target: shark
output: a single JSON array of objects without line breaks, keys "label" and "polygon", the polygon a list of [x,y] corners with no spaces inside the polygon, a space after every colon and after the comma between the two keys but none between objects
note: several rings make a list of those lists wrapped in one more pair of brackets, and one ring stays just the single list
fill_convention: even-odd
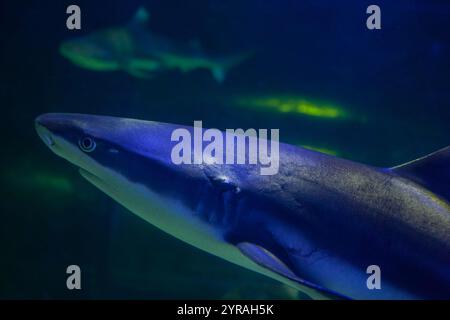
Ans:
[{"label": "shark", "polygon": [[59,47],[60,54],[79,67],[95,71],[124,71],[135,77],[142,78],[150,78],[158,73],[170,70],[176,70],[184,73],[199,69],[209,70],[215,79],[219,82],[223,82],[229,69],[247,59],[252,53],[245,53],[224,57],[212,57],[206,54],[200,43],[195,40],[183,43],[149,31],[147,27],[150,15],[146,9],[141,6],[137,11],[131,21],[125,25],[103,29],[83,36],[65,41]]},{"label": "shark", "polygon": [[[174,164],[171,160],[171,150],[175,142],[171,141],[171,133],[178,128],[184,128],[193,134],[194,127],[116,117],[80,114],[49,113],[41,115],[35,119],[35,127],[40,138],[49,149],[78,168],[81,176],[133,213],[165,232],[192,246],[288,285],[315,299],[450,299],[450,146],[411,162],[390,168],[381,168],[359,163],[291,145],[279,143],[279,170],[276,175],[266,176],[259,174],[259,164]],[[375,288],[368,287],[368,268],[375,265],[379,268],[380,286]]]}]

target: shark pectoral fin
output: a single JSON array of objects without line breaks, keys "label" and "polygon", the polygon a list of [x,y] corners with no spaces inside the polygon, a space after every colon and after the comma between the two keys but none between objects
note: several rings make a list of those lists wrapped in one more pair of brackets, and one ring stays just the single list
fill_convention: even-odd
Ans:
[{"label": "shark pectoral fin", "polygon": [[450,202],[450,146],[423,157],[412,161],[402,165],[391,168],[390,170],[399,175],[415,182],[421,185]]},{"label": "shark pectoral fin", "polygon": [[349,299],[344,296],[322,287],[310,282],[303,279],[298,276],[276,256],[261,246],[246,242],[243,242],[236,245],[241,252],[246,256],[259,265],[287,278],[303,286],[313,289],[317,291],[326,298],[335,299]]},{"label": "shark pectoral fin", "polygon": [[133,58],[128,60],[124,60],[121,64],[121,68],[134,77],[148,79],[153,77],[155,72],[157,71],[160,65],[156,60],[148,59]]},{"label": "shark pectoral fin", "polygon": [[287,277],[293,279],[297,278],[295,274],[280,260],[277,257],[267,250],[257,245],[246,242],[237,244],[237,246],[241,252],[259,265],[267,268],[277,273]]}]

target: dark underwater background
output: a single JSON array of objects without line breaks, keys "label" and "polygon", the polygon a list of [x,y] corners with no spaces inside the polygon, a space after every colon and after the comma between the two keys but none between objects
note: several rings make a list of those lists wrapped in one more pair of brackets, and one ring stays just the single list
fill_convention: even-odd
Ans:
[{"label": "dark underwater background", "polygon": [[[196,120],[203,120],[204,127],[221,128],[279,128],[281,141],[317,149],[349,159],[381,167],[393,166],[422,156],[450,144],[450,2],[432,0],[360,1],[306,0],[251,0],[59,1],[1,1],[0,6],[0,101],[2,138],[0,176],[0,299],[103,298],[148,299],[185,298],[271,298],[290,299],[299,297],[294,291],[272,280],[241,268],[189,246],[160,231],[118,205],[82,178],[74,167],[48,150],[35,133],[33,119],[40,114],[48,112],[73,112],[120,116],[190,125]],[[189,73],[164,72],[150,79],[135,78],[123,72],[96,72],[77,67],[61,56],[58,49],[62,41],[109,27],[127,24],[141,5],[151,13],[148,29],[178,41],[198,40],[210,51],[223,54],[252,50],[254,56],[231,70],[222,84],[217,83],[206,70]],[[72,264],[80,265],[82,272],[82,291],[66,289],[66,267]],[[66,7],[71,4],[79,4],[82,14],[82,29],[73,31],[66,29]],[[366,28],[366,7],[371,4],[380,5],[382,14],[382,29],[371,31]],[[325,116],[318,111],[323,105],[346,116]],[[306,100],[311,108],[295,108]]]}]

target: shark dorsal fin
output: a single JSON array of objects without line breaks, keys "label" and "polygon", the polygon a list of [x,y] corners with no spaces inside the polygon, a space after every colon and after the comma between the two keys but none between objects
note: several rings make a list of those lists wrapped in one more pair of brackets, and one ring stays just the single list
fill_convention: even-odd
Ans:
[{"label": "shark dorsal fin", "polygon": [[135,26],[145,26],[148,22],[150,18],[150,15],[148,11],[143,7],[139,7],[135,14],[134,15],[131,21],[131,24]]},{"label": "shark dorsal fin", "polygon": [[415,182],[419,184],[450,202],[450,146],[410,162],[391,168],[392,171],[399,175]]}]

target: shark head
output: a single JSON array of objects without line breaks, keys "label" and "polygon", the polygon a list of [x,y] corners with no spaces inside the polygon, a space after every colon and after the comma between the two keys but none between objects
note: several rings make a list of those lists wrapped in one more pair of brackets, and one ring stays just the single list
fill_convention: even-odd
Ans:
[{"label": "shark head", "polygon": [[[135,47],[133,31],[141,30],[148,20],[149,15],[144,8],[140,8],[136,13],[131,22],[123,26],[114,27],[102,29],[81,37],[68,40],[61,44],[59,50],[62,56],[66,58],[76,65],[83,68],[95,71],[113,71],[125,67],[123,64],[132,63],[128,61],[133,54]],[[148,62],[146,66],[148,69]]]},{"label": "shark head", "polygon": [[171,151],[174,144],[171,140],[173,130],[184,127],[170,124],[121,118],[76,114],[45,114],[38,117],[35,121],[36,130],[41,139],[50,150],[79,168],[81,175],[98,188],[131,211],[152,224],[180,239],[197,246],[208,239],[220,237],[224,227],[223,221],[224,217],[223,196],[232,202],[232,198],[240,192],[230,181],[232,173],[212,166],[182,164],[174,165],[171,159]]},{"label": "shark head", "polygon": [[[289,167],[290,160],[286,157],[286,177],[273,181],[273,177],[259,175],[259,167],[254,165],[215,164],[208,161],[198,164],[173,164],[172,152],[179,141],[172,141],[173,133],[179,129],[187,130],[195,138],[195,128],[164,123],[112,117],[76,114],[44,114],[35,119],[35,127],[40,138],[49,149],[78,168],[84,178],[135,214],[162,230],[187,243],[229,261],[292,285],[293,274],[277,257],[260,245],[265,245],[276,253],[279,247],[285,253],[284,247],[299,242],[303,247],[298,251],[308,250],[310,243],[300,234],[296,233],[297,229],[289,212],[293,210],[301,211],[294,196],[301,193],[294,190],[292,195],[284,190],[290,185],[295,169]],[[229,139],[223,131],[224,139]],[[193,160],[197,156],[194,149]]]},{"label": "shark head", "polygon": [[119,69],[119,64],[117,56],[111,46],[106,40],[108,40],[106,36],[101,32],[66,41],[61,44],[59,50],[62,56],[66,58],[74,64],[83,68],[96,71],[111,71]]}]

